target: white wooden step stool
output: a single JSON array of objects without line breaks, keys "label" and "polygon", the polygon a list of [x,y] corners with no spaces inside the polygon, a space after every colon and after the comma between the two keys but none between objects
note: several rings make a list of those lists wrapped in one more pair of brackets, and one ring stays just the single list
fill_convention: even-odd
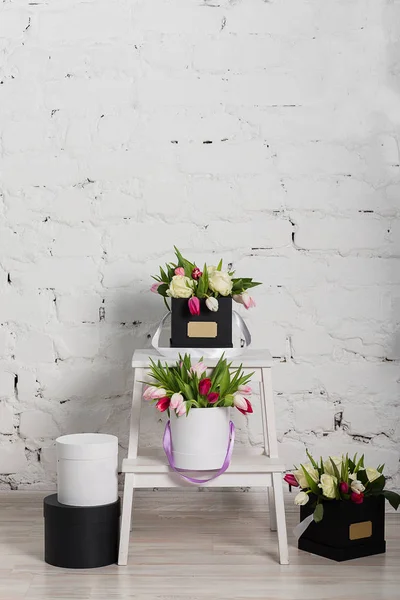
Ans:
[{"label": "white wooden step stool", "polygon": [[[259,382],[262,420],[264,440],[264,454],[255,456],[242,454],[235,448],[230,466],[226,472],[216,479],[206,484],[209,487],[259,487],[268,488],[270,519],[270,529],[278,532],[279,558],[281,564],[288,564],[288,552],[282,481],[282,474],[285,470],[285,466],[278,456],[273,394],[271,375],[272,359],[268,350],[248,350],[243,355],[232,361],[232,370],[242,365],[245,373],[254,372],[250,383]],[[138,455],[139,432],[143,381],[151,381],[147,374],[150,356],[155,361],[159,360],[170,365],[176,364],[176,359],[166,359],[153,350],[136,350],[133,355],[132,366],[134,370],[134,379],[128,455],[122,462],[122,471],[125,476],[118,565],[127,565],[133,494],[133,488],[150,488],[193,487],[170,469],[167,459],[162,450]],[[203,359],[207,367],[214,367],[219,359]]]}]

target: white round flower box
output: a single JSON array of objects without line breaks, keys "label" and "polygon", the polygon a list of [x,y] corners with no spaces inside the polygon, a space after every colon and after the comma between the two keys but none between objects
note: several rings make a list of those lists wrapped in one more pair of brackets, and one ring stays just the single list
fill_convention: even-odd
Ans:
[{"label": "white round flower box", "polygon": [[61,436],[56,440],[57,452],[58,500],[61,504],[73,506],[96,506],[114,503],[118,500],[118,440],[116,436],[105,434],[84,433]]},{"label": "white round flower box", "polygon": [[172,452],[175,468],[185,470],[215,470],[220,469],[224,462],[227,452],[230,436],[230,409],[225,407],[214,407],[210,408],[191,408],[187,416],[176,417],[175,411],[171,411],[170,426],[171,426]]}]

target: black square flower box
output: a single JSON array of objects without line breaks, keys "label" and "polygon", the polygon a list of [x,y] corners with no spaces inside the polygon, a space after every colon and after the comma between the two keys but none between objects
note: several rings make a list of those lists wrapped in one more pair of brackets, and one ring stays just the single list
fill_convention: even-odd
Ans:
[{"label": "black square flower box", "polygon": [[[313,521],[299,539],[298,544],[299,549],[337,561],[343,561],[383,553],[387,550],[384,535],[385,511],[385,499],[382,495],[365,497],[363,504],[356,504],[350,501],[324,501],[324,517],[319,523]],[[314,508],[311,495],[309,504],[300,507],[300,519],[303,520],[313,512]]]},{"label": "black square flower box", "polygon": [[175,298],[171,298],[171,347],[181,347],[206,348],[210,347],[221,348],[230,348],[233,346],[232,341],[232,297],[218,297],[219,308],[215,313],[208,309],[205,303],[205,299],[200,299],[200,315],[193,315],[190,313],[187,299]]}]

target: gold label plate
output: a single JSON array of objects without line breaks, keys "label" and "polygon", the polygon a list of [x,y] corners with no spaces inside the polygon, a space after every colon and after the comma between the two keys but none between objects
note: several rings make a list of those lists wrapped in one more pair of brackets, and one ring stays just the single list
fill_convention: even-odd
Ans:
[{"label": "gold label plate", "polygon": [[372,521],[367,521],[351,524],[349,528],[349,536],[350,540],[355,540],[360,539],[367,538],[372,536]]},{"label": "gold label plate", "polygon": [[187,333],[188,337],[193,338],[217,338],[217,322],[202,322],[198,321],[196,322],[188,322],[187,327]]}]

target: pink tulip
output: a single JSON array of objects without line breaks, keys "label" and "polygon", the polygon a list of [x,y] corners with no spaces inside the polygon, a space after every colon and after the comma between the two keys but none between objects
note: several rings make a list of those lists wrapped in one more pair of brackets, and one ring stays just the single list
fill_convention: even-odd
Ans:
[{"label": "pink tulip", "polygon": [[179,408],[180,406],[184,401],[182,394],[178,393],[174,393],[171,397],[171,399],[170,408],[175,409]]},{"label": "pink tulip", "polygon": [[174,272],[175,274],[176,275],[185,276],[185,271],[183,267],[177,267]]},{"label": "pink tulip", "polygon": [[199,268],[197,267],[195,267],[192,272],[192,278],[198,280],[203,274]]},{"label": "pink tulip", "polygon": [[299,484],[293,474],[292,474],[289,473],[284,476],[284,481],[290,485],[288,486],[295,487],[299,487]]},{"label": "pink tulip", "polygon": [[238,409],[242,414],[253,413],[253,409],[251,404],[249,400],[245,399],[246,405],[246,409],[244,409],[237,407]]},{"label": "pink tulip", "polygon": [[191,375],[195,374],[199,377],[207,370],[207,366],[202,362],[198,362],[190,368],[189,374]]},{"label": "pink tulip", "polygon": [[186,405],[184,401],[176,410],[176,412],[178,416],[182,416],[182,415],[186,414]]},{"label": "pink tulip", "polygon": [[192,315],[200,315],[200,302],[198,298],[196,297],[190,297],[188,301],[189,310]]},{"label": "pink tulip", "polygon": [[239,386],[238,391],[241,395],[250,395],[252,394],[252,390],[251,386],[247,385],[241,385],[243,386]]},{"label": "pink tulip", "polygon": [[364,494],[362,493],[358,493],[352,492],[354,493],[351,493],[350,499],[353,503],[358,504],[359,504],[363,503],[364,499]]},{"label": "pink tulip", "polygon": [[340,492],[344,494],[347,494],[349,491],[349,486],[347,482],[342,481],[339,486]]},{"label": "pink tulip", "polygon": [[235,407],[239,409],[246,410],[247,408],[247,404],[245,398],[240,394],[235,392],[233,402]]},{"label": "pink tulip", "polygon": [[162,286],[162,283],[161,282],[157,282],[155,283],[151,286],[150,291],[154,293],[158,293],[158,289],[161,284]]},{"label": "pink tulip", "polygon": [[207,378],[203,379],[199,382],[199,391],[200,395],[208,396],[206,395],[208,395],[212,384],[211,379]]},{"label": "pink tulip", "polygon": [[213,404],[217,402],[218,402],[219,398],[219,393],[217,392],[212,392],[208,394],[207,398],[209,403]]},{"label": "pink tulip", "polygon": [[143,395],[143,399],[148,401],[163,397],[166,393],[166,390],[163,388],[158,388],[154,386],[148,386],[144,392]]},{"label": "pink tulip", "polygon": [[233,300],[238,303],[244,305],[246,309],[248,309],[256,306],[256,304],[253,298],[246,292],[242,292],[241,294],[237,295],[233,295]]},{"label": "pink tulip", "polygon": [[156,404],[156,408],[161,412],[163,412],[169,408],[170,402],[170,398],[169,398],[165,396],[165,397],[159,399],[157,403]]}]

